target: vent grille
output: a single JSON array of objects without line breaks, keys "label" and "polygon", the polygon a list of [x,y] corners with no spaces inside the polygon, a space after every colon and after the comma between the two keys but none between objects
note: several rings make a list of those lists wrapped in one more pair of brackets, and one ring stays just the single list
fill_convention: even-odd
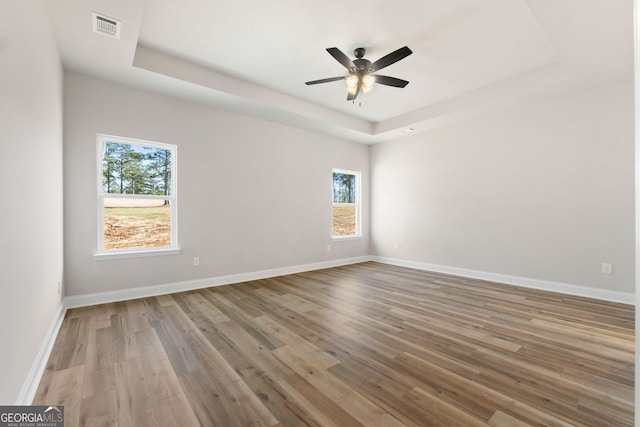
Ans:
[{"label": "vent grille", "polygon": [[92,12],[92,21],[93,31],[114,38],[119,39],[120,37],[121,21],[99,14],[95,12]]}]

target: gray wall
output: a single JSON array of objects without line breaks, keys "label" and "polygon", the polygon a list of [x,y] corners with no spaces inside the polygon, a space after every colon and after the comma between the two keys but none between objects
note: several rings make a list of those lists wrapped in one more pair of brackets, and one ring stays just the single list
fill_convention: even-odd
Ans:
[{"label": "gray wall", "polygon": [[58,293],[58,283],[63,277],[62,186],[62,69],[49,20],[42,1],[4,1],[0,3],[0,141],[3,157],[0,178],[2,189],[0,208],[0,363],[2,370],[0,385],[0,405],[14,404],[54,318],[61,299]]},{"label": "gray wall", "polygon": [[[527,103],[460,124],[394,142],[373,146],[371,152],[371,212],[372,254],[430,264],[634,293],[634,151],[633,82],[628,80]],[[613,263],[613,274],[607,275],[600,272],[603,261]]]},{"label": "gray wall", "polygon": [[[369,147],[209,107],[132,89],[72,73],[65,73],[64,143],[65,181],[65,273],[67,295],[77,295],[208,278],[369,255],[368,197],[369,187]],[[96,132],[178,145],[178,240],[183,252],[179,255],[100,261],[95,261],[93,255],[97,248]],[[362,171],[363,180],[363,231],[363,239],[331,242],[331,201],[332,167]],[[192,267],[193,256],[200,257],[200,267]]]}]

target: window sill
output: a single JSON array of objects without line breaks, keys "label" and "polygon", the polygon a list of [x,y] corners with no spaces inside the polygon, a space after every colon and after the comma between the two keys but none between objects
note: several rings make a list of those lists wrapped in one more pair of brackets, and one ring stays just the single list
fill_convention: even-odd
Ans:
[{"label": "window sill", "polygon": [[137,250],[131,251],[121,251],[101,252],[93,254],[96,261],[101,261],[117,259],[121,259],[142,257],[159,256],[172,255],[179,254],[182,250],[179,248],[164,248],[160,249]]},{"label": "window sill", "polygon": [[355,240],[360,240],[364,237],[361,235],[352,235],[348,236],[332,236],[332,240],[336,241]]}]

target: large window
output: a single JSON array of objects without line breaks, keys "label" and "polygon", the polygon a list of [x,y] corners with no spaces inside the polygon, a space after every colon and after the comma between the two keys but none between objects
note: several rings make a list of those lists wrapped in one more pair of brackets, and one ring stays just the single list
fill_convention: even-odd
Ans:
[{"label": "large window", "polygon": [[176,216],[177,210],[176,187],[176,146],[152,142],[102,135],[98,135],[98,178],[99,220],[98,255],[131,253],[135,254],[164,252],[162,250],[177,250],[177,241]]},{"label": "large window", "polygon": [[360,172],[333,169],[333,238],[360,236]]}]

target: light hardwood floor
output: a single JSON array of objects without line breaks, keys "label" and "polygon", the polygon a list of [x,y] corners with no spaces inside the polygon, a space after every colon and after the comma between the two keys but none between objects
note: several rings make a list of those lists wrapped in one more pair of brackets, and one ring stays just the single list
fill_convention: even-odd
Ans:
[{"label": "light hardwood floor", "polygon": [[367,263],[213,288],[71,310],[67,313],[33,404],[65,404],[66,426],[350,426],[617,426],[633,426],[634,372],[634,308],[628,306],[379,264]]}]

